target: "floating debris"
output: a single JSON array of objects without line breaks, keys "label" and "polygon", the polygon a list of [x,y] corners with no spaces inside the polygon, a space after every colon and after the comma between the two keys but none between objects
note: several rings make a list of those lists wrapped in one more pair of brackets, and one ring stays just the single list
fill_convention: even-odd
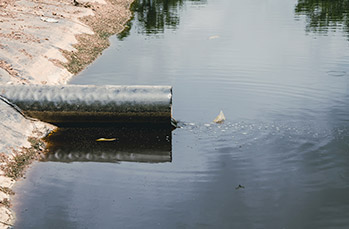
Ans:
[{"label": "floating debris", "polygon": [[224,115],[223,111],[220,111],[219,115],[213,120],[213,122],[218,123],[223,123],[225,120],[226,119]]},{"label": "floating debris", "polygon": [[212,35],[214,36],[210,36],[209,39],[210,40],[214,39],[218,39],[220,37],[217,35]]},{"label": "floating debris", "polygon": [[346,72],[345,71],[341,71],[334,70],[330,71],[327,71],[327,74],[331,76],[337,77],[341,77],[346,75]]},{"label": "floating debris", "polygon": [[96,139],[96,141],[101,142],[107,142],[116,141],[116,138],[98,138],[100,139]]},{"label": "floating debris", "polygon": [[240,189],[244,189],[246,187],[240,184],[235,188],[236,190]]}]

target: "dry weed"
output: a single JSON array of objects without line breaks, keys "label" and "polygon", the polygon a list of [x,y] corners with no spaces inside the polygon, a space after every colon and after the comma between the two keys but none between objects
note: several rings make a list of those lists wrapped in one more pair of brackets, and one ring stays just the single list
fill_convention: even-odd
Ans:
[{"label": "dry weed", "polygon": [[45,150],[45,146],[44,142],[38,139],[33,138],[29,138],[30,144],[31,142],[31,147],[29,148],[22,148],[21,150],[17,151],[14,150],[12,155],[10,156],[4,154],[0,154],[0,163],[1,161],[0,169],[5,172],[3,173],[7,176],[16,180],[19,178],[23,177],[24,173],[26,167],[31,164],[34,160],[36,160],[40,159]]}]

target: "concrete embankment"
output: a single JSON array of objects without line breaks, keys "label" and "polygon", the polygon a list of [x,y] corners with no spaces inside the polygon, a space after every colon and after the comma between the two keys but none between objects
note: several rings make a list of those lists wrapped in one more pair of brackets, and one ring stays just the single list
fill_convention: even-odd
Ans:
[{"label": "concrete embankment", "polygon": [[[65,84],[68,80],[98,57],[109,44],[108,37],[123,30],[125,23],[130,19],[131,13],[129,9],[133,0],[9,0],[0,0],[0,84],[48,84],[52,85]],[[33,139],[46,135],[54,126],[44,123],[27,119],[7,104],[5,100],[0,100],[0,131],[2,135],[0,142],[1,163],[0,182],[0,228],[6,228],[13,224],[14,218],[10,210],[11,188],[18,177],[10,175],[8,165],[16,165],[16,159],[29,160],[36,157],[31,155],[29,159],[23,156],[28,152],[41,149]]]}]

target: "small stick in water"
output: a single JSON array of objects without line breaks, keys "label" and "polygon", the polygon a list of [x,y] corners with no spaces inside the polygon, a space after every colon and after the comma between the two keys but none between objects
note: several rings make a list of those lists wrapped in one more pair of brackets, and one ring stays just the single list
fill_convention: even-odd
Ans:
[{"label": "small stick in water", "polygon": [[240,184],[235,188],[237,190],[243,188],[244,189],[246,187]]}]

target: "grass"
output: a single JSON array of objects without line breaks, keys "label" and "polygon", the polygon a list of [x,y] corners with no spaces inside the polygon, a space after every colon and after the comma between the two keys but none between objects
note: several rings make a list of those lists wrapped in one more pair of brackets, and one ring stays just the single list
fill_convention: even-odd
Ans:
[{"label": "grass", "polygon": [[78,43],[79,44],[75,45],[76,51],[63,51],[64,55],[68,61],[67,63],[61,63],[67,70],[73,74],[77,74],[93,61],[101,54],[103,50],[109,46],[108,36],[106,34],[96,35],[83,34],[78,36],[77,37]]},{"label": "grass", "polygon": [[[131,12],[118,13],[120,1],[112,0],[107,0],[105,5],[93,4],[87,6],[94,11],[94,16],[87,16],[79,19],[85,24],[89,26],[93,30],[94,34],[81,34],[76,36],[78,43],[74,45],[75,51],[69,51],[61,50],[68,61],[67,63],[60,62],[71,74],[76,74],[83,70],[88,65],[94,61],[102,52],[105,49],[110,45],[109,38],[112,35],[120,32],[124,29],[124,25],[131,17]],[[130,8],[131,0],[124,3],[125,11]],[[85,5],[80,7],[86,7]]]},{"label": "grass", "polygon": [[0,161],[2,164],[0,165],[0,169],[4,171],[4,173],[6,176],[16,180],[24,176],[24,172],[28,165],[32,163],[33,161],[38,159],[40,158],[42,153],[44,153],[45,149],[45,145],[43,141],[35,138],[28,138],[29,142],[31,143],[31,147],[29,148],[22,148],[21,150],[17,151],[13,151],[13,157],[6,156],[3,152],[0,156]]},{"label": "grass", "polygon": [[6,206],[4,207],[10,208],[11,206],[11,204],[8,198],[4,198],[3,200],[0,200],[0,204]]},{"label": "grass", "polygon": [[0,191],[6,194],[11,195],[15,195],[15,193],[11,188],[0,186]]},{"label": "grass", "polygon": [[[45,153],[45,144],[42,140],[31,137],[27,139],[31,143],[31,147],[27,148],[23,148],[17,151],[13,151],[12,155],[7,155],[3,153],[0,154],[0,164],[1,162],[0,168],[4,173],[4,175],[13,179],[16,180],[24,176],[25,169],[35,160],[40,159],[43,153]],[[0,191],[8,195],[15,195],[14,191],[8,187],[0,186]],[[4,206],[7,208],[11,208],[11,202],[9,198],[5,198],[0,201],[0,205]],[[10,226],[13,225],[1,221],[0,223]]]}]

